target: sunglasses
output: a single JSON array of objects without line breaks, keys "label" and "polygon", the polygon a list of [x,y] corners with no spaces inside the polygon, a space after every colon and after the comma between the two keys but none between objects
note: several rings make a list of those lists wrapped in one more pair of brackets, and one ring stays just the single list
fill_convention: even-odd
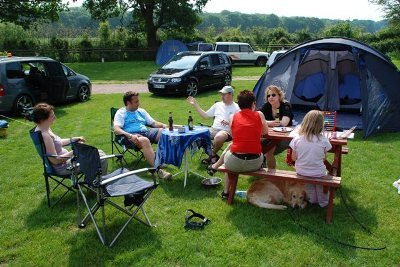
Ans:
[{"label": "sunglasses", "polygon": [[268,98],[272,96],[273,97],[277,96],[275,95],[277,94],[268,94],[267,97]]}]

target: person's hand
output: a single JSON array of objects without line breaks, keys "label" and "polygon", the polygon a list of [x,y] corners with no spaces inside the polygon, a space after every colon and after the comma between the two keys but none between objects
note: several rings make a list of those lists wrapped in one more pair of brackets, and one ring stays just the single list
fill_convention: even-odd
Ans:
[{"label": "person's hand", "polygon": [[73,140],[80,143],[85,143],[86,141],[86,139],[82,136],[78,136],[80,137],[74,137]]},{"label": "person's hand", "polygon": [[223,120],[219,123],[224,126],[228,126],[229,125],[229,121]]},{"label": "person's hand", "polygon": [[188,96],[187,98],[187,102],[192,105],[194,106],[197,102],[195,98],[191,96]]}]

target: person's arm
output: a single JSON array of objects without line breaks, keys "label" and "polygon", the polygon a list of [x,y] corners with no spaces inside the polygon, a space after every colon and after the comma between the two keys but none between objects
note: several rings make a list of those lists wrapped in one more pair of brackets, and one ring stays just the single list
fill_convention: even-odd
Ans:
[{"label": "person's arm", "polygon": [[280,126],[288,126],[291,120],[292,117],[293,119],[293,115],[292,111],[291,106],[288,102],[283,102],[285,103],[281,103],[282,108],[280,108],[280,112],[282,116],[282,118],[280,122]]},{"label": "person's arm", "polygon": [[265,119],[265,118],[264,114],[260,111],[257,112],[259,113],[262,123],[262,135],[267,135],[268,133],[268,124],[266,120]]},{"label": "person's arm", "polygon": [[84,143],[86,142],[86,139],[82,136],[78,136],[80,137],[63,138],[61,141],[63,146],[65,146],[69,145],[73,142],[77,142]]},{"label": "person's arm", "polygon": [[61,156],[59,157],[48,157],[49,161],[53,164],[60,164],[66,162],[68,159],[69,158],[73,156],[73,151],[70,151],[60,155],[57,155],[53,140],[49,134],[50,133],[42,132],[42,135],[47,154]]},{"label": "person's arm", "polygon": [[292,152],[291,157],[293,161],[296,161],[297,159],[297,154],[294,149],[293,151],[292,149]]},{"label": "person's arm", "polygon": [[193,106],[198,114],[203,118],[206,119],[210,118],[210,117],[200,106],[195,98],[191,96],[190,95],[187,99],[187,102]]},{"label": "person's arm", "polygon": [[164,129],[168,127],[166,124],[156,121],[155,120],[151,126],[154,128],[164,128]]},{"label": "person's arm", "polygon": [[132,134],[123,130],[119,125],[114,125],[114,134],[119,135],[124,135],[126,139],[131,141],[132,142],[136,144],[140,135],[136,134]]}]

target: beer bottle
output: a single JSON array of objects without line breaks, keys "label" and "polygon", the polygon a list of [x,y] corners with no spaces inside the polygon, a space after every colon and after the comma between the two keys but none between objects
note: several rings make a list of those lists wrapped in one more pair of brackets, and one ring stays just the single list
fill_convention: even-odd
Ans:
[{"label": "beer bottle", "polygon": [[173,131],[173,123],[172,112],[169,112],[169,120],[168,118],[169,131]]},{"label": "beer bottle", "polygon": [[189,111],[188,124],[188,128],[189,130],[193,130],[193,120],[192,116],[191,111]]}]

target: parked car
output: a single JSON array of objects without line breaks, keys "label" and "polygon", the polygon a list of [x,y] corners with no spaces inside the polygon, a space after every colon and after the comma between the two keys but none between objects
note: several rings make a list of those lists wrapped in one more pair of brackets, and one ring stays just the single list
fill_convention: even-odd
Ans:
[{"label": "parked car", "polygon": [[252,47],[248,43],[232,42],[216,42],[215,50],[218,51],[225,52],[230,58],[233,64],[239,64],[237,63],[246,64],[253,64],[257,66],[265,66],[266,63],[269,57],[269,53],[263,52],[254,51]]},{"label": "parked car", "polygon": [[230,60],[226,54],[219,52],[193,52],[188,51],[184,52],[180,52],[158,70],[150,75],[147,82],[149,91],[155,94],[179,94],[195,96],[199,91],[215,87],[220,89],[226,85],[230,85],[232,74],[232,68]]},{"label": "parked car", "polygon": [[267,70],[272,64],[273,63],[282,55],[285,53],[286,53],[287,50],[280,50],[278,51],[273,51],[267,62],[266,66]]},{"label": "parked car", "polygon": [[21,114],[24,108],[32,107],[36,103],[44,101],[52,104],[56,104],[72,100],[77,100],[83,102],[87,101],[91,94],[92,85],[88,77],[77,73],[63,64],[50,58],[44,57],[0,57],[0,112],[12,112],[16,114]]}]

